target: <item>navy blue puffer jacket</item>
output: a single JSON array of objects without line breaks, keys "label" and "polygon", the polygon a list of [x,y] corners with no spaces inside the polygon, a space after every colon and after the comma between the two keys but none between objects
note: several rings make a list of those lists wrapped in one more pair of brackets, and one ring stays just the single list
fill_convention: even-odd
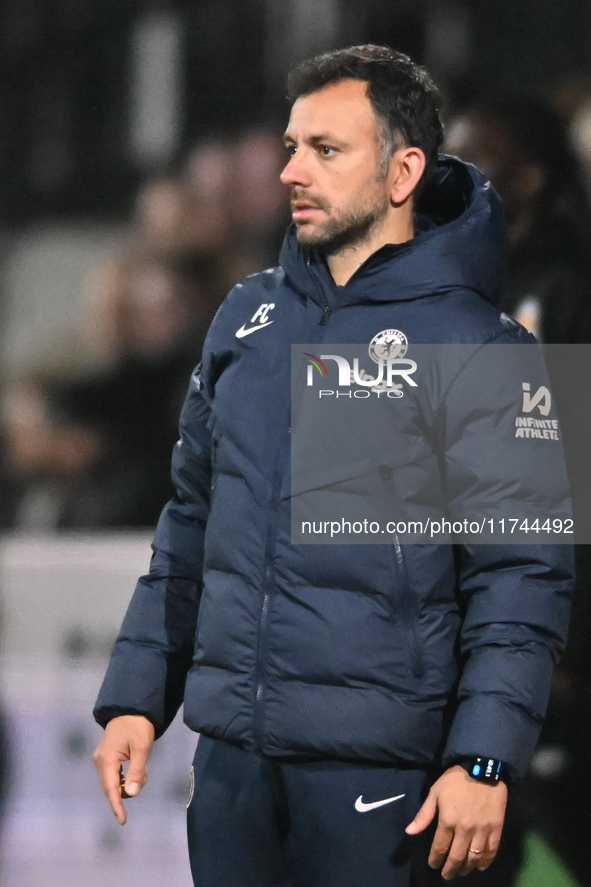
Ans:
[{"label": "navy blue puffer jacket", "polygon": [[[368,344],[381,330],[402,330],[410,343],[507,344],[531,341],[527,333],[493,307],[502,289],[505,231],[498,199],[480,173],[454,158],[443,158],[421,201],[420,233],[409,243],[384,247],[368,259],[344,287],[336,287],[321,256],[301,248],[289,230],[278,267],[246,279],[232,290],[217,314],[205,344],[202,365],[191,380],[172,463],[177,495],[165,508],[156,532],[150,574],[140,579],[123,624],[94,713],[100,724],[124,712],[146,715],[161,735],[184,699],[184,717],[191,729],[278,757],[298,755],[429,764],[447,739],[444,761],[482,754],[506,761],[516,775],[525,772],[547,703],[553,664],[564,645],[572,577],[571,548],[563,545],[298,545],[290,538],[290,348],[293,343],[317,343],[318,355],[333,343]],[[515,419],[522,381],[511,361],[496,380],[478,378],[478,360],[465,366],[431,410],[432,427],[445,439],[446,460],[424,460],[433,469],[419,482],[441,487],[443,471],[458,500],[508,494],[522,483],[505,451],[515,447]],[[559,445],[544,439],[521,440],[538,503],[566,492]],[[428,446],[424,416],[404,429],[422,447]],[[532,386],[545,384],[539,358],[530,371]],[[401,465],[398,471],[402,493],[415,475]],[[455,708],[448,736],[443,736],[444,711]],[[478,400],[484,386],[494,395]]]}]

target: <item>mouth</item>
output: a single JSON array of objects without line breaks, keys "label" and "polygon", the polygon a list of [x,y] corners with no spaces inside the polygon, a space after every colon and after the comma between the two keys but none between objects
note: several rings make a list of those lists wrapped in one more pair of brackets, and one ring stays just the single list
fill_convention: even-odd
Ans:
[{"label": "mouth", "polygon": [[295,222],[301,221],[305,221],[311,218],[314,214],[322,211],[321,208],[313,204],[301,201],[293,201],[291,205],[292,207],[292,217]]},{"label": "mouth", "polygon": [[324,212],[326,208],[321,199],[315,200],[310,198],[305,192],[294,190],[291,195],[291,216],[294,222],[306,222],[313,218],[315,213]]}]

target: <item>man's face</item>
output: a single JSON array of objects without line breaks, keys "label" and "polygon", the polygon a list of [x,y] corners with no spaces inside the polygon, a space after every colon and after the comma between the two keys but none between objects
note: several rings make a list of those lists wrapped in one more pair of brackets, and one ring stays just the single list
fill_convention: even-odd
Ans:
[{"label": "man's face", "polygon": [[367,82],[347,78],[313,93],[299,98],[294,104],[284,140],[292,156],[281,176],[281,181],[291,189],[292,216],[300,243],[321,249],[328,254],[335,254],[347,246],[356,245],[366,240],[385,217],[390,206],[389,176],[382,169],[376,117],[366,93]]}]

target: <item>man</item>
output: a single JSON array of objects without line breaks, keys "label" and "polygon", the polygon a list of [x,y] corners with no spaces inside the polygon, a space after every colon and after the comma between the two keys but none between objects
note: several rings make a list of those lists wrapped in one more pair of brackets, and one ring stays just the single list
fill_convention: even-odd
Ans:
[{"label": "man", "polygon": [[[426,73],[406,57],[383,47],[365,46],[330,53],[304,63],[291,74],[292,111],[285,138],[290,157],[281,179],[290,189],[294,224],[286,236],[280,267],[249,278],[231,292],[212,325],[200,368],[192,378],[173,461],[177,495],[165,509],[157,529],[150,575],[139,580],[94,712],[106,733],[94,756],[105,792],[120,823],[126,816],[120,797],[135,796],[147,779],[146,762],[151,744],[168,726],[184,697],[184,720],[200,734],[189,814],[189,841],[193,878],[200,887],[291,884],[295,887],[403,887],[408,884],[411,838],[438,817],[429,863],[447,879],[489,866],[498,850],[509,779],[523,774],[535,743],[549,688],[552,664],[562,649],[571,578],[570,551],[564,546],[419,545],[307,546],[290,542],[289,430],[290,350],[291,343],[369,343],[380,331],[403,331],[409,343],[527,344],[531,337],[489,303],[500,295],[504,232],[496,196],[481,175],[453,159],[436,160],[442,139],[438,92]],[[531,471],[531,498],[549,504],[548,481],[565,492],[559,450],[546,440],[516,440],[512,404],[522,396],[512,357],[497,378],[478,379],[478,357],[467,359],[436,404],[434,392],[405,433],[420,449],[421,459],[393,470],[402,487],[418,476],[427,489],[448,488],[449,502],[469,502],[475,491],[491,500],[510,498]],[[437,760],[445,740],[444,770],[420,806],[425,770]],[[542,369],[535,364],[531,383],[543,383]],[[390,448],[397,453],[406,445],[401,433]],[[451,728],[444,731],[444,712],[453,710]],[[482,453],[486,442],[495,454],[491,464]],[[128,759],[129,767],[121,790],[120,767]],[[487,388],[498,394],[499,402],[481,395]],[[444,437],[443,456],[432,441]]]}]

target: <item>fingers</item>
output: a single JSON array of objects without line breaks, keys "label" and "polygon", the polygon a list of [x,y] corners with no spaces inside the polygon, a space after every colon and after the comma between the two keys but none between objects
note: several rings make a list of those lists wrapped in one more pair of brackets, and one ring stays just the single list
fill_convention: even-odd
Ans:
[{"label": "fingers", "polygon": [[450,880],[458,874],[466,874],[474,869],[485,870],[493,861],[499,845],[507,798],[507,786],[503,783],[492,786],[475,781],[460,766],[451,766],[433,785],[426,801],[414,820],[406,830],[408,834],[416,834],[424,829],[437,812],[438,821],[428,860],[431,868],[438,868],[443,865],[442,876],[445,880]]},{"label": "fingers", "polygon": [[[452,855],[452,848],[456,840],[454,829],[451,825],[445,824],[441,816],[440,816],[429,854],[428,863],[431,868],[440,868],[446,859],[452,861],[452,869],[455,858]],[[456,843],[455,852],[460,853],[461,849],[459,844]],[[443,870],[441,875],[444,876]],[[463,862],[463,856],[461,861]]]},{"label": "fingers", "polygon": [[124,790],[127,797],[133,797],[137,796],[147,781],[148,775],[147,762],[150,751],[151,745],[143,742],[136,742],[131,745],[130,752],[130,761],[124,781]]},{"label": "fingers", "polygon": [[102,742],[97,748],[94,757],[94,762],[97,769],[102,787],[105,794],[118,821],[122,825],[127,821],[126,813],[122,801],[120,776],[121,768],[121,761],[120,757],[112,755],[103,746]]},{"label": "fingers", "polygon": [[[483,871],[489,867],[495,858],[499,848],[501,833],[501,829],[491,829],[487,834],[475,835],[471,841],[465,865],[465,871],[461,869],[460,874],[466,874],[474,869]],[[481,850],[481,853],[475,853],[474,850]]]},{"label": "fingers", "polygon": [[469,833],[462,833],[457,829],[452,842],[447,857],[441,873],[443,880],[450,880],[458,874],[464,867],[469,866],[471,871],[472,864],[471,859],[472,854],[469,854],[469,848],[472,841],[476,841],[476,836]]},{"label": "fingers", "polygon": [[429,865],[433,868],[438,868],[444,863],[441,873],[443,879],[450,880],[459,874],[466,875],[475,869],[483,871],[490,866],[496,856],[500,841],[501,829],[477,828],[462,827],[461,823],[454,827],[445,825],[440,822],[433,841],[429,858]]},{"label": "fingers", "polygon": [[[457,830],[452,841],[446,861],[441,873],[444,880],[450,880],[459,874],[463,875],[467,874],[475,868],[478,862],[485,854],[486,840],[486,834],[478,833],[463,833]],[[481,852],[471,852],[471,848]]]},{"label": "fingers", "polygon": [[437,811],[437,797],[435,793],[431,791],[420,809],[413,820],[405,830],[407,834],[412,835],[422,832],[433,820]]},{"label": "fingers", "polygon": [[[105,733],[94,754],[94,760],[103,790],[119,823],[123,825],[127,819],[122,799],[136,796],[148,779],[147,761],[154,738],[154,727],[146,718],[139,716],[121,716],[110,721],[106,728]],[[127,774],[123,778],[122,763],[129,760]]]}]

